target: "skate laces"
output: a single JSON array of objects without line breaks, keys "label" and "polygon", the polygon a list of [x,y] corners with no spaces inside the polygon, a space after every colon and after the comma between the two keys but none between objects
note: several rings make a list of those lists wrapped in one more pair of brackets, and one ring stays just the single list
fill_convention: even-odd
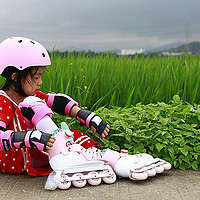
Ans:
[{"label": "skate laces", "polygon": [[74,142],[74,138],[73,133],[74,132],[70,131],[69,127],[65,122],[61,122],[61,128],[59,128],[51,132],[50,134],[54,135],[53,136],[57,134],[62,131],[65,131],[65,135],[69,138],[71,139],[66,143],[66,146],[69,146],[73,144]]},{"label": "skate laces", "polygon": [[93,154],[92,157],[93,158],[100,156],[102,159],[102,157],[105,153],[106,150],[101,150],[96,148],[96,147],[93,146],[91,147],[85,150],[87,151],[84,152],[92,153]]},{"label": "skate laces", "polygon": [[57,133],[63,131],[59,128],[55,130],[50,133],[52,136],[56,135]]}]

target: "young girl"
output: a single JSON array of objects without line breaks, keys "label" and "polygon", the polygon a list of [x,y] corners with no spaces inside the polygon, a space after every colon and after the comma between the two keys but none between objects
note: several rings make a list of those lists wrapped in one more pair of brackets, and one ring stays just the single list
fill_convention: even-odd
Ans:
[{"label": "young girl", "polygon": [[[171,168],[170,164],[160,159],[155,159],[147,154],[142,154],[131,156],[123,156],[117,152],[110,150],[100,151],[96,149],[99,145],[94,141],[84,134],[78,131],[73,131],[73,143],[72,140],[72,133],[68,130],[60,130],[51,119],[53,111],[59,114],[74,117],[92,129],[95,134],[102,138],[106,137],[109,132],[109,125],[95,113],[85,110],[80,109],[77,102],[70,97],[64,94],[46,94],[40,91],[42,83],[42,77],[45,71],[45,67],[51,65],[50,58],[45,48],[37,42],[27,38],[13,37],[5,40],[0,44],[0,74],[7,79],[0,91],[0,171],[7,173],[21,173],[26,172],[30,175],[35,176],[42,176],[49,175],[52,170],[62,170],[67,167],[82,166],[93,165],[110,165],[117,175],[124,177],[128,177],[135,180],[143,180],[150,176],[160,173]],[[95,156],[93,155],[95,148]]]}]

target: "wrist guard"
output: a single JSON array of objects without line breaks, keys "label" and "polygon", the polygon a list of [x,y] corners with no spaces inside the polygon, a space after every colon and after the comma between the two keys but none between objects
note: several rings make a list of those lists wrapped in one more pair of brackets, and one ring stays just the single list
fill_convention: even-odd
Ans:
[{"label": "wrist guard", "polygon": [[14,132],[13,135],[12,143],[13,147],[18,148],[26,147],[29,148],[37,149],[41,151],[46,151],[46,146],[51,136],[51,134],[42,132],[35,130],[37,131],[28,131]]},{"label": "wrist guard", "polygon": [[107,124],[104,120],[100,118],[101,117],[93,112],[85,110],[79,110],[76,116],[76,117],[79,121],[87,126],[87,127],[91,128],[92,125],[95,129],[96,129],[98,134],[101,136],[107,125]]}]

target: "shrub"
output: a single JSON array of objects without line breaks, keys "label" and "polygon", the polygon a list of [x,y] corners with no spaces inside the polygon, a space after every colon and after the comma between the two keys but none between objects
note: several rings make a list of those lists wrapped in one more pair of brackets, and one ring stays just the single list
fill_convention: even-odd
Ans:
[{"label": "shrub", "polygon": [[84,126],[80,126],[77,120],[66,117],[64,118],[57,115],[54,116],[54,120],[59,123],[63,120],[67,121],[71,129],[78,129],[84,132],[101,144],[101,148],[110,148],[119,151],[123,148],[128,149],[130,154],[143,153],[148,153],[155,157],[159,157],[168,161],[176,168],[185,169],[192,168],[198,171],[198,166],[200,162],[200,134],[199,130],[200,110],[200,106],[195,104],[194,106],[182,101],[176,94],[170,103],[159,102],[155,104],[150,104],[144,105],[140,103],[131,107],[113,107],[110,109],[102,107],[95,111],[98,114],[110,125],[110,133],[105,139],[101,139],[93,134],[91,130]]}]

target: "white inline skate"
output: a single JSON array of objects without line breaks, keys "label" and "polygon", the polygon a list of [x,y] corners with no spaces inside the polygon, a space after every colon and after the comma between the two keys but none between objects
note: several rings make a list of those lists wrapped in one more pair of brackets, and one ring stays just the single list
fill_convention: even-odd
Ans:
[{"label": "white inline skate", "polygon": [[128,155],[128,151],[124,150],[122,150],[120,154],[120,158],[113,167],[114,170],[117,175],[121,177],[133,179],[131,180],[144,180],[155,175],[157,174],[155,173],[163,173],[164,170],[168,170],[171,169],[171,164],[159,158],[154,158],[150,155],[145,153],[133,155]]},{"label": "white inline skate", "polygon": [[154,158],[148,154],[144,154],[128,155],[128,151],[122,149],[121,153],[108,149],[102,151],[94,147],[87,149],[78,144],[73,143],[72,132],[64,126],[69,127],[65,124],[61,124],[62,130],[67,130],[64,132],[57,132],[56,137],[56,141],[53,147],[49,152],[50,165],[54,171],[50,174],[45,185],[45,189],[51,190],[55,190],[57,187],[61,189],[68,189],[72,184],[76,187],[84,187],[87,182],[92,185],[99,185],[102,180],[107,183],[113,183],[116,181],[116,177],[115,173],[120,177],[129,178],[133,180],[144,180],[155,175],[157,173],[161,173],[165,170],[171,169],[171,164],[159,158]]},{"label": "white inline skate", "polygon": [[103,154],[100,150],[96,151],[88,150],[82,147],[81,145],[73,143],[72,133],[66,124],[62,122],[61,126],[62,130],[66,131],[61,131],[54,135],[56,137],[56,141],[53,147],[49,152],[49,159],[50,165],[54,171],[49,175],[45,185],[45,189],[50,190],[54,190],[57,188],[64,189],[68,189],[72,184],[76,187],[84,187],[87,182],[92,185],[99,185],[102,180],[106,183],[110,184],[116,182],[116,175],[113,170],[109,165],[108,162],[101,160],[102,154]]}]

